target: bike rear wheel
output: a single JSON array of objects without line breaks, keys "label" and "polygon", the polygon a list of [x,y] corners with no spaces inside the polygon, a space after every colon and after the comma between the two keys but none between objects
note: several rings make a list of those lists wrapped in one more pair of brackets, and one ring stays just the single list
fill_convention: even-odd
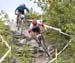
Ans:
[{"label": "bike rear wheel", "polygon": [[23,21],[22,19],[21,26],[21,34],[22,36],[23,28]]},{"label": "bike rear wheel", "polygon": [[17,29],[19,32],[21,25],[21,21],[19,21],[17,25]]},{"label": "bike rear wheel", "polygon": [[23,28],[23,20],[21,19],[22,20],[18,22],[17,27],[17,31],[21,31],[20,32],[22,36]]}]

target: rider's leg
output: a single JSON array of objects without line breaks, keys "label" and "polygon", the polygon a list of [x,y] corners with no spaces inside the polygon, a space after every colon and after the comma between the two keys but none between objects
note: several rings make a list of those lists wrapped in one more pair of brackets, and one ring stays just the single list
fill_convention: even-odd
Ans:
[{"label": "rider's leg", "polygon": [[17,16],[16,22],[18,25],[19,19],[19,15],[20,17],[19,13]]},{"label": "rider's leg", "polygon": [[36,36],[36,32],[33,32],[32,30],[31,34],[32,38],[34,38],[35,39],[38,44],[39,42],[39,41],[37,37]]},{"label": "rider's leg", "polygon": [[31,34],[34,39],[35,39],[39,46],[40,46],[40,43],[36,35],[37,32],[39,35],[40,31],[40,28],[38,27],[35,28],[33,28]]}]

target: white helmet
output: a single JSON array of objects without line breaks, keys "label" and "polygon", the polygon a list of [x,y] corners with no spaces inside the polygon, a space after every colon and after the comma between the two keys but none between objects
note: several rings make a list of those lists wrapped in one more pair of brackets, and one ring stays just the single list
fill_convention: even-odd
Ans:
[{"label": "white helmet", "polygon": [[37,23],[42,24],[43,21],[41,20],[37,20]]}]

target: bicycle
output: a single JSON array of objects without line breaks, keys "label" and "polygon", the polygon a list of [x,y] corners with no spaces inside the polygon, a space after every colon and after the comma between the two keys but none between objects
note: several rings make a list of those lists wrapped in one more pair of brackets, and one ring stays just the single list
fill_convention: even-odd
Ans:
[{"label": "bicycle", "polygon": [[23,24],[25,19],[24,20],[25,16],[21,14],[20,13],[19,20],[17,26],[17,31],[20,31],[21,35],[22,35],[23,28]]}]

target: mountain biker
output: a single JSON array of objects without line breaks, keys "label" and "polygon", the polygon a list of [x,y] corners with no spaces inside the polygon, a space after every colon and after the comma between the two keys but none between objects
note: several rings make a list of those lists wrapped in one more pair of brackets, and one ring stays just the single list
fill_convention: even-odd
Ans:
[{"label": "mountain biker", "polygon": [[24,3],[20,5],[16,8],[15,13],[17,16],[16,23],[18,24],[20,14],[24,14],[23,15],[25,14],[25,9],[29,14],[29,10]]},{"label": "mountain biker", "polygon": [[42,20],[33,20],[30,25],[30,27],[28,31],[31,35],[36,41],[40,46],[40,44],[38,38],[36,37],[36,33],[41,34],[42,34],[42,30],[40,28],[41,25],[44,29],[44,24]]}]

